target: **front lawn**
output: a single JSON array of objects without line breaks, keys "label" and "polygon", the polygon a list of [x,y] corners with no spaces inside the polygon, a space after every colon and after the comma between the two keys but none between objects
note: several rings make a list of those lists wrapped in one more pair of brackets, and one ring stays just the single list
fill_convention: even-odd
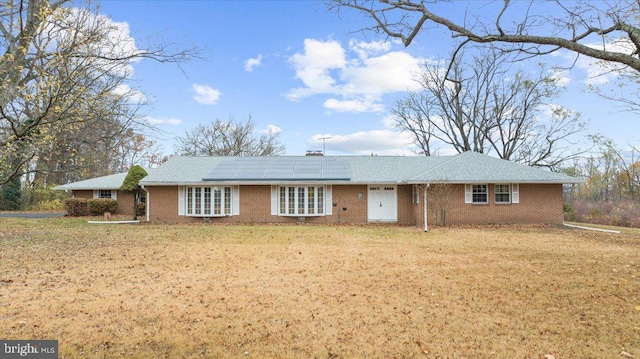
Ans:
[{"label": "front lawn", "polygon": [[94,225],[68,218],[30,220],[1,218],[0,223],[0,337],[7,339],[58,339],[61,358],[194,358],[198,357],[311,358],[405,357],[430,358],[544,358],[546,354],[561,358],[613,358],[628,354],[640,358],[640,235],[636,230],[615,234],[558,228],[502,226],[435,229],[426,234],[413,227],[280,225]]}]

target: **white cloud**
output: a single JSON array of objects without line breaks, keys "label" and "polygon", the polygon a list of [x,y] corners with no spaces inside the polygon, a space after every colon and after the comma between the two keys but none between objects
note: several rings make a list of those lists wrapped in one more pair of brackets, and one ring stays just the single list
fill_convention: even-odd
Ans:
[{"label": "white cloud", "polygon": [[557,69],[553,69],[549,72],[551,72],[550,77],[556,80],[558,85],[562,87],[564,87],[568,85],[571,81],[572,80],[568,69],[561,69],[555,68]]},{"label": "white cloud", "polygon": [[173,118],[163,119],[156,118],[148,116],[146,118],[146,122],[151,125],[178,125],[182,124],[182,120]]},{"label": "white cloud", "polygon": [[205,105],[216,105],[222,93],[219,90],[211,88],[210,86],[197,84],[193,84],[193,89],[195,93],[194,98],[198,102]]},{"label": "white cloud", "polygon": [[355,40],[349,40],[349,46],[351,50],[358,54],[361,59],[367,58],[372,55],[389,51],[391,47],[391,43],[386,41],[382,41],[362,42]]},{"label": "white cloud", "polygon": [[268,126],[267,124],[267,129],[264,131],[263,132],[270,134],[278,134],[281,132],[281,128],[275,125],[271,124],[269,124]]},{"label": "white cloud", "polygon": [[[48,44],[49,49],[53,51],[60,47],[70,46],[70,42],[77,41],[78,31],[85,33],[93,32],[95,28],[100,28],[102,36],[90,46],[86,50],[98,56],[92,57],[91,65],[120,77],[129,77],[133,75],[134,70],[131,64],[143,60],[135,55],[140,52],[135,43],[135,39],[130,34],[130,28],[128,22],[116,22],[107,16],[96,14],[87,9],[81,8],[69,8],[61,7],[49,16],[57,18],[45,24],[45,38],[52,39]],[[107,58],[128,58],[128,60],[113,62]],[[68,22],[75,25],[67,26]]]},{"label": "white cloud", "polygon": [[356,113],[365,112],[380,112],[384,111],[384,105],[379,103],[375,103],[374,100],[339,100],[332,98],[324,102],[323,106],[328,109],[337,112],[352,112]]},{"label": "white cloud", "polygon": [[259,54],[257,58],[252,58],[248,59],[245,63],[245,71],[248,72],[253,72],[253,69],[256,67],[261,66],[262,54]]},{"label": "white cloud", "polygon": [[296,100],[315,95],[332,95],[340,98],[332,98],[324,101],[324,107],[332,111],[347,112],[379,112],[384,110],[381,100],[383,95],[396,92],[417,89],[419,85],[415,80],[420,72],[424,59],[414,57],[405,52],[388,52],[392,45],[387,42],[364,42],[350,41],[347,50],[339,42],[331,40],[325,42],[307,38],[304,42],[304,52],[294,54],[290,59],[296,72],[296,77],[303,81],[304,87],[294,88],[286,95],[289,100]]},{"label": "white cloud", "polygon": [[[139,52],[135,43],[135,39],[130,36],[130,28],[128,22],[116,22],[101,15],[95,15],[98,17],[103,17],[107,25],[110,30],[108,35],[109,45],[113,45],[109,49],[116,54],[135,54]],[[132,61],[137,62],[141,61],[141,58],[134,58]]]},{"label": "white cloud", "polygon": [[330,70],[344,68],[346,65],[345,51],[339,43],[335,41],[322,42],[312,39],[305,39],[304,44],[305,50],[303,54],[296,53],[289,59],[293,63],[296,71],[296,78],[299,78],[307,86],[304,88],[294,89],[289,93],[288,98],[294,100],[320,93],[334,93],[336,81],[330,74]]},{"label": "white cloud", "polygon": [[383,155],[409,155],[414,153],[410,151],[411,141],[410,135],[389,129],[378,130],[362,131],[344,135],[318,134],[313,136],[308,142],[311,147],[319,147],[318,143],[322,144],[321,138],[326,137],[332,137],[327,139],[325,145],[328,152],[332,151],[353,154],[368,155],[372,154]]},{"label": "white cloud", "polygon": [[119,84],[111,91],[115,94],[119,96],[123,96],[127,97],[130,102],[136,104],[141,104],[146,102],[146,96],[141,92],[137,90],[133,89],[127,84]]},{"label": "white cloud", "polygon": [[[576,58],[576,54],[565,50],[563,53],[565,59],[572,64],[575,62],[575,67],[582,70],[586,73],[586,77],[583,82],[587,85],[605,85],[618,79],[621,73],[629,70],[624,65],[611,62],[603,61],[582,55]],[[631,42],[627,39],[613,39],[605,44],[601,43],[585,44],[589,47],[600,50],[606,49],[607,51],[625,54],[629,54],[633,52],[635,48]]]},{"label": "white cloud", "polygon": [[397,124],[397,120],[396,116],[391,114],[392,115],[387,115],[381,120],[381,124],[385,127],[383,128],[394,129],[397,127],[396,122]]},{"label": "white cloud", "polygon": [[420,88],[419,82],[415,81],[421,71],[421,65],[424,61],[404,52],[391,52],[380,56],[368,58],[358,66],[353,66],[346,69],[342,72],[342,77],[345,82],[344,91],[349,94],[369,93],[374,94],[380,94],[410,90],[416,90]]}]

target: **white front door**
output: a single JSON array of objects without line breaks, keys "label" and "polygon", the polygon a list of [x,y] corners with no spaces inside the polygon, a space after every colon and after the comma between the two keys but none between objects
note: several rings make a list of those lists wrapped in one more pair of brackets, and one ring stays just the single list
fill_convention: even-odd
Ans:
[{"label": "white front door", "polygon": [[368,188],[368,222],[397,222],[397,186],[381,185],[370,185]]}]

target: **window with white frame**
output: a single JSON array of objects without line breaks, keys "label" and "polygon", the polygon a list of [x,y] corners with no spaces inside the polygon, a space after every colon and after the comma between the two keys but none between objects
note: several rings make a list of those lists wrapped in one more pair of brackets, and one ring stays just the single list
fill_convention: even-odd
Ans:
[{"label": "window with white frame", "polygon": [[484,184],[476,184],[472,185],[472,203],[488,203],[488,185]]},{"label": "window with white frame", "polygon": [[110,199],[112,198],[112,191],[110,190],[100,190],[99,194],[99,198],[103,198]]},{"label": "window with white frame", "polygon": [[232,192],[231,187],[205,186],[188,186],[185,190],[185,198],[186,216],[228,216],[232,214]]},{"label": "window with white frame", "polygon": [[511,189],[509,184],[495,184],[494,187],[494,199],[495,203],[511,203]]},{"label": "window with white frame", "polygon": [[321,216],[325,215],[325,186],[280,186],[278,189],[278,214],[284,216]]},{"label": "window with white frame", "polygon": [[[507,203],[516,204],[520,202],[520,185],[517,183],[513,183],[509,184],[494,184],[494,203],[500,204],[501,203]],[[471,203],[484,204],[488,203],[488,184],[465,184],[465,203]]]},{"label": "window with white frame", "polygon": [[94,190],[93,193],[93,198],[112,199],[117,200],[117,190]]}]

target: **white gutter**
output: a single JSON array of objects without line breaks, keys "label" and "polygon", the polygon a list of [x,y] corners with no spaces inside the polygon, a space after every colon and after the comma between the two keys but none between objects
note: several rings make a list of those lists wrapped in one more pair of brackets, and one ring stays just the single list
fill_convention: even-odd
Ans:
[{"label": "white gutter", "polygon": [[146,222],[149,222],[150,220],[150,194],[146,188],[145,189],[144,185],[140,185],[141,189],[145,191],[146,193],[145,199],[146,197],[145,204],[145,210]]}]

